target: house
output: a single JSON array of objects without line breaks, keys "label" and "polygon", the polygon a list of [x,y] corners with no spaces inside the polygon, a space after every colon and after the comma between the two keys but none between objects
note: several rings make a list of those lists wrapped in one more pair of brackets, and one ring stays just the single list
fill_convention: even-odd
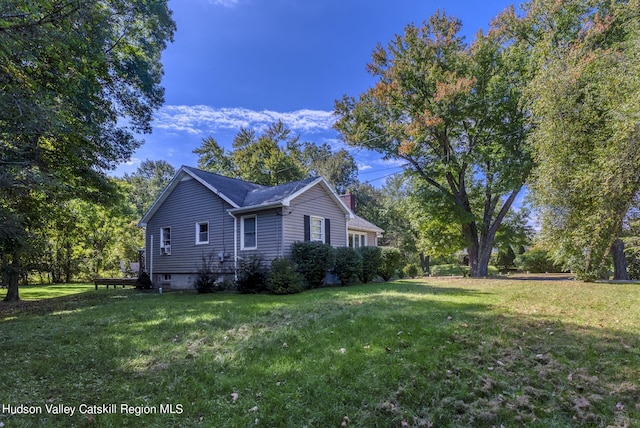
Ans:
[{"label": "house", "polygon": [[260,254],[266,261],[288,256],[292,243],[300,241],[320,241],[336,247],[374,245],[383,230],[352,213],[353,201],[338,196],[324,178],[310,178],[273,187],[260,185],[207,172],[192,167],[182,166],[167,187],[142,218],[139,225],[145,228],[145,270],[149,273],[154,284],[180,288],[191,288],[198,268],[202,263],[203,258],[213,254],[216,272],[223,276],[235,273],[240,260]]}]

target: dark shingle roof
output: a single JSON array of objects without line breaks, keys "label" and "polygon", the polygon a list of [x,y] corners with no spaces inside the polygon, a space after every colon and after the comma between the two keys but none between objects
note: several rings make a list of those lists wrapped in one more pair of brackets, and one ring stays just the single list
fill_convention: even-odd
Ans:
[{"label": "dark shingle roof", "polygon": [[265,186],[204,171],[191,167],[183,166],[183,169],[187,170],[195,175],[216,189],[232,201],[239,207],[245,207],[263,205],[280,202],[311,183],[318,178],[310,178],[281,185],[272,187]]},{"label": "dark shingle roof", "polygon": [[223,176],[218,174],[208,172],[195,168],[184,166],[182,168],[192,173],[219,191],[232,201],[238,206],[244,206],[244,201],[249,192],[266,187],[261,185]]}]

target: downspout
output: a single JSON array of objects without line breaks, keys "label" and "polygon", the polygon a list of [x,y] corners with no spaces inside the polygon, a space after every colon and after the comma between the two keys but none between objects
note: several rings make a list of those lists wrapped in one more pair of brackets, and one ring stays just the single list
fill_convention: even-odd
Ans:
[{"label": "downspout", "polygon": [[149,269],[150,279],[153,285],[153,257],[154,249],[153,251],[154,236],[152,233],[150,236],[150,240],[149,261]]},{"label": "downspout", "polygon": [[238,268],[237,264],[238,260],[238,250],[237,252],[238,245],[237,222],[237,218],[234,214],[229,211],[228,210],[229,215],[234,218],[234,280],[238,281],[237,280],[237,272]]}]

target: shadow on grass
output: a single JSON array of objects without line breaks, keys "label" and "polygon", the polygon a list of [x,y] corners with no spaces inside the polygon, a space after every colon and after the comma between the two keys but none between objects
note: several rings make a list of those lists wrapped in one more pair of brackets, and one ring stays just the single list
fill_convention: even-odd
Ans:
[{"label": "shadow on grass", "polygon": [[[59,328],[48,322],[51,311],[25,313],[45,316],[14,322],[15,336],[5,330],[4,360],[23,362],[0,373],[0,383],[11,386],[0,392],[0,403],[44,402],[53,398],[67,404],[117,402],[155,406],[167,402],[184,404],[182,415],[99,415],[89,421],[84,415],[63,419],[77,425],[95,423],[102,427],[144,422],[144,426],[244,426],[258,423],[265,426],[336,426],[349,414],[349,426],[421,426],[516,426],[579,426],[634,425],[640,416],[638,335],[607,328],[586,327],[572,322],[505,310],[498,313],[487,291],[403,282],[392,284],[375,284],[317,291],[294,296],[197,295],[181,294],[135,299],[129,293],[109,294],[57,304],[73,311],[60,318]],[[1,422],[31,423],[64,420],[43,416],[0,417]],[[91,313],[81,310],[98,303],[105,304]]]}]

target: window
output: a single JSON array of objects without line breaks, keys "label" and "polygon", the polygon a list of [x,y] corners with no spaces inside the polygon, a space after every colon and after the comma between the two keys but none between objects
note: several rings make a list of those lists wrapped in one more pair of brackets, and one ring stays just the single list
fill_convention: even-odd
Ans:
[{"label": "window", "polygon": [[351,232],[349,234],[349,247],[352,248],[358,248],[367,246],[367,236],[365,233]]},{"label": "window", "polygon": [[196,223],[196,245],[201,244],[208,244],[209,242],[209,223],[207,222],[199,222],[201,223]]},{"label": "window", "polygon": [[323,234],[324,218],[311,216],[310,219],[310,241],[317,241],[324,242],[324,232]]},{"label": "window", "polygon": [[253,249],[257,249],[257,217],[255,215],[251,216],[242,217],[241,226],[241,250]]},{"label": "window", "polygon": [[314,216],[304,215],[304,241],[316,241],[331,244],[331,236],[330,219]]},{"label": "window", "polygon": [[165,255],[171,255],[171,227],[164,227],[160,229],[160,254]]}]

